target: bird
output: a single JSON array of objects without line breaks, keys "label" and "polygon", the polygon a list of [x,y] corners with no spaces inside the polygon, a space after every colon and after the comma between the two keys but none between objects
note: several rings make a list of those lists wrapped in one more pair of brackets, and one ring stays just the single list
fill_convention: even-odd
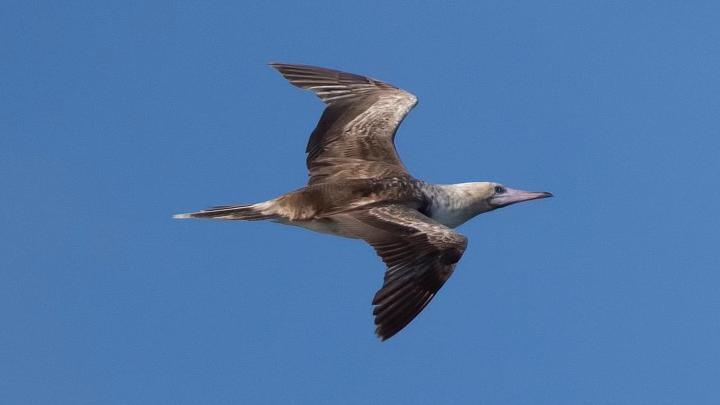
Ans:
[{"label": "bird", "polygon": [[372,299],[375,333],[383,342],[403,329],[424,309],[450,277],[466,249],[468,239],[454,229],[477,215],[521,202],[553,197],[552,193],[524,191],[488,181],[453,184],[434,184],[417,179],[410,174],[399,157],[394,142],[396,131],[407,114],[418,103],[415,95],[385,82],[369,77],[321,67],[299,64],[269,63],[294,86],[314,92],[326,106],[306,146],[306,162],[309,178],[306,186],[266,201],[253,204],[217,206],[199,211],[174,215],[178,219],[194,218],[253,221],[264,220],[343,237],[363,240],[371,246],[386,266],[383,283]]}]

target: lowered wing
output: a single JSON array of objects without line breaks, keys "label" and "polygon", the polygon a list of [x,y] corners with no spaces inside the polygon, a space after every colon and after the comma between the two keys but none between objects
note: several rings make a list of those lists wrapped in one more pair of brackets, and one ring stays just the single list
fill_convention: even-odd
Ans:
[{"label": "lowered wing", "polygon": [[383,340],[390,338],[406,326],[422,311],[452,274],[457,263],[464,253],[467,243],[466,237],[410,208],[398,205],[385,205],[345,214],[347,218],[342,221],[347,228],[370,244],[387,266],[383,286],[378,290],[373,299],[376,333]]}]

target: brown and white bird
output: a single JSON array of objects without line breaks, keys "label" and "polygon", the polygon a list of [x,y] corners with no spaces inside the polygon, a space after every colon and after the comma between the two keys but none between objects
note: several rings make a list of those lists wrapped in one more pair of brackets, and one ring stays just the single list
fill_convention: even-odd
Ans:
[{"label": "brown and white bird", "polygon": [[314,66],[271,63],[294,86],[313,91],[327,106],[310,138],[306,149],[309,178],[307,186],[264,202],[246,205],[226,205],[186,214],[177,214],[174,218],[202,218],[232,220],[267,220],[340,236],[365,240],[374,248],[387,267],[383,284],[373,298],[376,333],[382,340],[390,338],[402,329],[421,312],[451,275],[466,248],[467,238],[453,229],[479,214],[520,202],[550,197],[551,193],[516,190],[494,182],[478,182],[442,185],[426,183],[411,176],[399,158],[394,143],[396,130],[406,115],[418,103],[415,96],[389,84],[367,77]]}]

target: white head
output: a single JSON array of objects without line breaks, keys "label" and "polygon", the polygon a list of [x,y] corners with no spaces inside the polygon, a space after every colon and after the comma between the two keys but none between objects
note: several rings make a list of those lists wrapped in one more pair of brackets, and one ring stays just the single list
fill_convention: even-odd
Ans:
[{"label": "white head", "polygon": [[448,185],[442,187],[448,194],[449,200],[441,207],[437,207],[433,213],[433,218],[450,227],[456,227],[479,214],[521,202],[552,197],[550,192],[535,192],[513,189],[498,183],[490,182],[473,182]]}]

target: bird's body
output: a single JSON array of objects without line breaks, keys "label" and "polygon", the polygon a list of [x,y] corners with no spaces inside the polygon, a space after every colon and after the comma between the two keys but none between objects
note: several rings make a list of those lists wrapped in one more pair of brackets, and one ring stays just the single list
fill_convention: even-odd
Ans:
[{"label": "bird's body", "polygon": [[377,205],[394,204],[415,210],[447,227],[455,228],[481,212],[489,211],[493,209],[475,198],[472,190],[482,191],[484,183],[468,183],[445,185],[432,184],[408,177],[404,178],[393,177],[385,179],[351,180],[343,183],[325,183],[306,187],[291,193],[286,194],[268,204],[269,214],[274,209],[281,214],[273,220],[284,224],[298,226],[319,232],[345,237],[356,238],[363,237],[352,233],[334,217],[357,210],[367,209]]},{"label": "bird's body", "polygon": [[267,220],[349,238],[363,239],[373,247],[388,267],[384,283],[373,299],[376,332],[383,340],[392,336],[408,324],[429,302],[452,273],[467,246],[467,238],[452,229],[481,213],[518,202],[547,197],[550,193],[513,190],[493,182],[480,182],[442,185],[426,183],[411,176],[404,167],[395,149],[394,141],[395,131],[405,116],[417,102],[415,96],[388,84],[370,78],[323,68],[301,65],[271,64],[294,85],[314,91],[328,106],[310,137],[306,151],[309,180],[307,186],[265,202],[247,205],[222,206],[187,214],[178,214],[175,218],[205,218],[235,220]]}]

